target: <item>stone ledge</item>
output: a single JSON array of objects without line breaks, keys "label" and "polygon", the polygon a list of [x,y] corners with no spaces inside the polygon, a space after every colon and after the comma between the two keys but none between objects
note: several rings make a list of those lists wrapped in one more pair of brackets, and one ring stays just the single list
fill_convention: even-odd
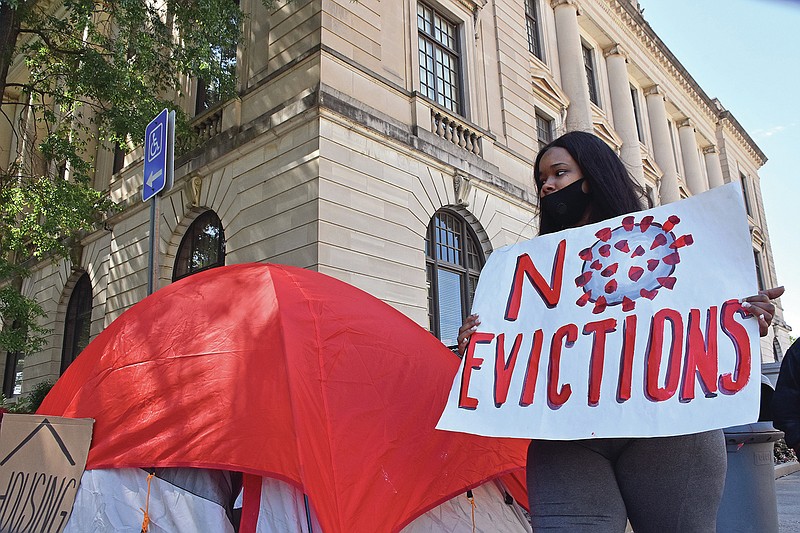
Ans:
[{"label": "stone ledge", "polygon": [[800,471],[800,464],[797,460],[785,463],[779,464],[774,466],[775,474],[775,479],[777,479],[786,476],[795,472]]}]

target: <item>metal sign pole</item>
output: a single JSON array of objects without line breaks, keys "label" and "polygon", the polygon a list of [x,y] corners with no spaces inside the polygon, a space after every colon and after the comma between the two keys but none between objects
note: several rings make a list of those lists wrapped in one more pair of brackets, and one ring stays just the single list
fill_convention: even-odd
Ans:
[{"label": "metal sign pole", "polygon": [[159,195],[157,194],[151,198],[150,217],[149,244],[148,273],[148,283],[147,296],[153,294],[157,283],[158,261],[158,248],[157,243],[159,226],[158,221],[160,217]]}]

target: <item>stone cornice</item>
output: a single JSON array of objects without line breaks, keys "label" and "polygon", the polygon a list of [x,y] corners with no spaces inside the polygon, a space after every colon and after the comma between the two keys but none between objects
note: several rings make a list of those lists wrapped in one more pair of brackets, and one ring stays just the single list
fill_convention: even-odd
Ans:
[{"label": "stone cornice", "polygon": [[661,65],[665,72],[669,74],[700,107],[706,114],[712,123],[723,122],[730,122],[729,127],[734,134],[752,156],[763,165],[767,158],[740,124],[727,111],[721,110],[717,100],[710,98],[658,36],[636,7],[626,0],[605,0],[600,4],[609,13],[615,15],[622,22],[621,27],[627,31],[629,35],[639,40],[655,61],[657,65]]},{"label": "stone cornice", "polygon": [[763,152],[755,143],[746,131],[738,122],[734,116],[727,110],[724,109],[720,111],[718,123],[726,130],[733,135],[736,139],[746,150],[750,156],[759,167],[763,166],[767,162],[768,158]]}]

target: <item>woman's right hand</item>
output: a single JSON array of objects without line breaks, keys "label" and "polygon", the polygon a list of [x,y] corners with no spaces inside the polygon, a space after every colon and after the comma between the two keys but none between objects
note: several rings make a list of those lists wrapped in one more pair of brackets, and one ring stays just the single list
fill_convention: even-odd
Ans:
[{"label": "woman's right hand", "polygon": [[476,314],[470,314],[465,320],[461,327],[460,326],[457,340],[458,342],[457,346],[459,354],[463,356],[466,350],[470,336],[476,331],[481,322],[479,316]]}]

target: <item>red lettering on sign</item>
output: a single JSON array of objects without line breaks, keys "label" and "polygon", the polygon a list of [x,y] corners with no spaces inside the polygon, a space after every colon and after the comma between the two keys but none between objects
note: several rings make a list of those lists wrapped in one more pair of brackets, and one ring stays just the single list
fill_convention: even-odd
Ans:
[{"label": "red lettering on sign", "polygon": [[520,406],[525,407],[533,403],[538,375],[539,365],[543,343],[543,331],[539,329],[534,332],[532,344],[528,360],[525,377],[520,402]]},{"label": "red lettering on sign", "polygon": [[631,395],[633,358],[636,338],[637,315],[630,315],[625,317],[625,322],[623,328],[623,341],[620,362],[620,366],[619,381],[617,395],[617,400],[620,404],[630,399]]},{"label": "red lettering on sign", "polygon": [[742,307],[738,300],[727,300],[722,306],[720,321],[723,332],[730,338],[734,345],[736,356],[736,366],[733,372],[722,374],[719,378],[719,390],[725,394],[733,394],[743,389],[750,379],[752,359],[748,334],[744,326],[736,321],[735,317],[738,312],[743,317]]},{"label": "red lettering on sign", "polygon": [[466,353],[464,357],[464,369],[462,375],[459,399],[459,408],[470,409],[475,409],[478,404],[478,400],[468,395],[469,384],[473,370],[480,368],[484,360],[474,356],[474,352],[476,344],[490,344],[496,335],[489,333],[476,332],[471,335]]},{"label": "red lettering on sign", "polygon": [[[665,401],[672,397],[676,391],[679,383],[683,340],[683,322],[680,313],[674,310],[666,308],[660,310],[654,315],[651,326],[649,342],[647,353],[645,384],[645,393],[651,401]],[[664,388],[659,385],[659,374],[663,353],[665,332],[664,331],[666,322],[670,322],[671,335],[670,342],[669,359]]]},{"label": "red lettering on sign", "polygon": [[606,335],[616,330],[617,319],[610,318],[603,320],[584,324],[583,335],[593,335],[593,344],[590,362],[588,385],[588,404],[591,406],[597,406],[599,402],[604,362],[606,339]]},{"label": "red lettering on sign", "polygon": [[578,337],[578,329],[576,325],[572,324],[567,324],[559,328],[554,335],[551,346],[548,373],[548,403],[552,409],[557,409],[567,401],[571,394],[571,386],[568,384],[559,387],[560,364],[562,348],[572,346]]},{"label": "red lettering on sign", "polygon": [[517,334],[511,349],[511,354],[507,360],[505,356],[504,344],[505,334],[500,333],[497,337],[496,346],[495,373],[494,396],[495,407],[499,407],[506,402],[513,372],[516,363],[517,357],[523,337],[522,333]]},{"label": "red lettering on sign", "polygon": [[532,284],[549,309],[556,306],[560,298],[563,276],[563,270],[566,246],[566,240],[562,240],[558,245],[555,255],[550,284],[547,283],[532,261],[528,254],[523,254],[518,257],[513,282],[509,296],[505,316],[505,320],[512,321],[517,320],[521,303],[523,287],[525,278]]},{"label": "red lettering on sign", "polygon": [[717,388],[718,359],[717,322],[718,309],[715,305],[708,309],[706,320],[706,331],[704,336],[700,326],[700,309],[690,309],[687,330],[687,345],[680,398],[681,402],[687,402],[695,398],[695,377],[697,377],[706,397],[716,396]]}]

